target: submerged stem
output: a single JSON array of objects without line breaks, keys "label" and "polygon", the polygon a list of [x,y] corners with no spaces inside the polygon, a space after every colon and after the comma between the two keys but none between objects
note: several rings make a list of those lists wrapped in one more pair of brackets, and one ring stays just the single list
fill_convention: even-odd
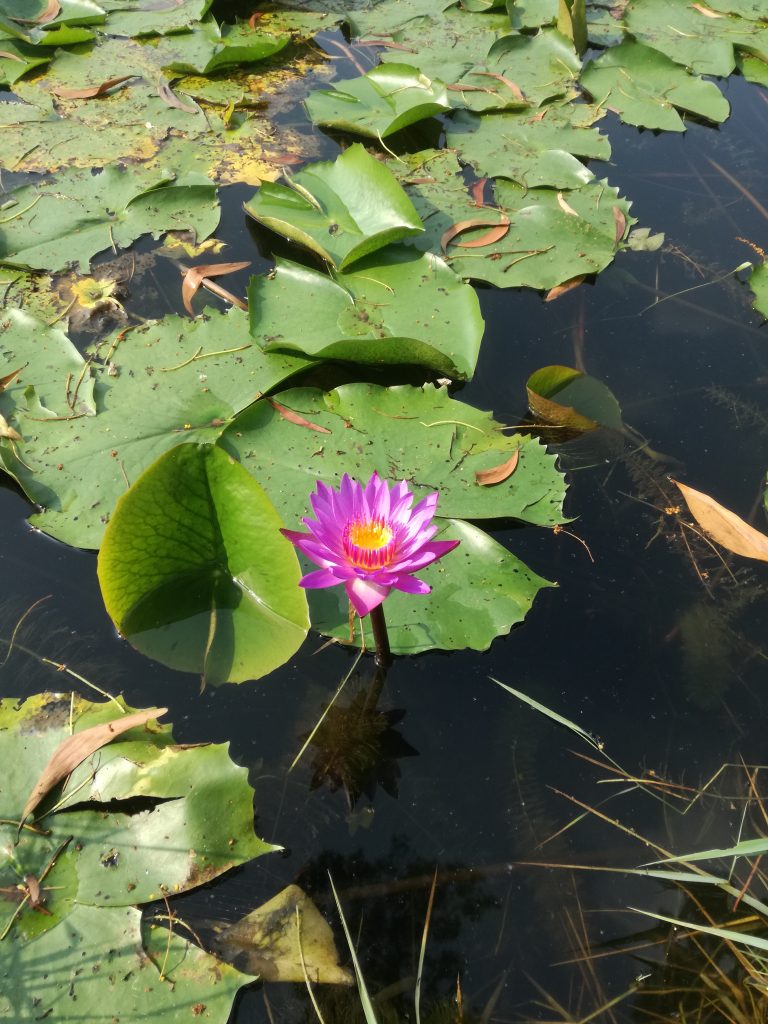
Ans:
[{"label": "submerged stem", "polygon": [[376,664],[382,668],[387,668],[391,664],[392,659],[386,624],[383,611],[383,605],[381,604],[370,611],[370,618],[375,644],[375,656]]}]

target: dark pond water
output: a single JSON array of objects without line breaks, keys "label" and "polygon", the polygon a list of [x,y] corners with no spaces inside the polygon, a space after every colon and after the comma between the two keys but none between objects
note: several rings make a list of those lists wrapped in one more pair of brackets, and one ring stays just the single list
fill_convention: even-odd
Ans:
[{"label": "dark pond water", "polygon": [[[658,136],[607,122],[614,162],[596,169],[632,199],[641,224],[666,232],[666,247],[654,254],[623,253],[597,280],[548,305],[529,291],[481,291],[487,331],[475,379],[460,390],[461,398],[512,424],[526,417],[525,380],[535,368],[554,363],[582,366],[618,396],[626,422],[646,439],[651,450],[629,444],[621,455],[579,445],[568,457],[573,536],[500,524],[495,536],[560,588],[542,591],[525,623],[484,653],[431,654],[396,661],[377,696],[372,664],[363,660],[337,703],[358,710],[336,721],[325,752],[311,747],[292,772],[289,765],[354,658],[311,635],[295,660],[263,681],[199,693],[198,680],[148,662],[115,635],[99,596],[93,555],[68,549],[28,529],[29,504],[8,484],[0,493],[4,525],[0,558],[6,601],[0,635],[9,636],[21,610],[50,594],[24,627],[26,645],[140,706],[163,702],[180,741],[230,741],[233,759],[249,767],[257,796],[257,831],[285,847],[284,856],[271,856],[180,902],[180,913],[197,926],[236,919],[292,881],[304,887],[332,920],[327,869],[341,895],[371,992],[387,991],[381,1005],[401,1019],[413,1019],[413,984],[432,874],[439,876],[423,981],[422,1020],[456,1020],[456,979],[460,979],[464,1020],[560,1019],[556,1011],[536,1005],[538,985],[582,1016],[634,984],[654,985],[659,947],[594,961],[595,977],[568,962],[582,944],[602,953],[651,937],[651,922],[626,910],[629,905],[684,914],[682,896],[649,880],[604,873],[522,866],[528,860],[603,866],[637,865],[653,856],[642,842],[593,817],[561,832],[581,811],[567,796],[595,805],[611,798],[603,813],[680,852],[733,838],[741,814],[739,801],[712,796],[683,817],[571,752],[591,753],[574,737],[493,684],[491,675],[514,686],[603,739],[606,749],[629,773],[654,773],[697,788],[727,762],[764,759],[766,692],[764,634],[767,580],[761,565],[734,561],[728,570],[667,509],[679,502],[667,474],[686,480],[762,527],[762,491],[768,460],[768,336],[744,286],[725,273],[752,255],[740,237],[765,247],[768,223],[744,190],[765,204],[767,94],[735,77],[724,85],[734,116],[719,130],[690,123],[687,134]],[[232,1017],[237,1023],[314,1020],[303,986],[272,986],[243,993]],[[223,190],[224,220],[218,234],[229,241],[228,259],[265,259],[267,239],[252,234],[239,207],[252,189]],[[69,687],[72,680],[19,651],[0,670],[4,696]],[[130,307],[148,316],[181,309],[177,279],[158,267],[133,283]],[[329,1022],[360,1019],[356,993],[320,993]],[[713,788],[722,797],[736,777]]]}]

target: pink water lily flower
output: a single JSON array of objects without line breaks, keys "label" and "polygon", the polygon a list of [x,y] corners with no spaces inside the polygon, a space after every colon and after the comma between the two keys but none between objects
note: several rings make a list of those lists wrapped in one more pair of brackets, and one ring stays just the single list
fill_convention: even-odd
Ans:
[{"label": "pink water lily flower", "polygon": [[413,495],[404,480],[390,487],[375,471],[365,486],[344,474],[338,490],[318,481],[310,500],[317,520],[303,518],[310,534],[285,529],[281,531],[299,550],[321,568],[304,576],[299,584],[306,588],[322,588],[343,584],[357,614],[362,617],[380,605],[393,588],[412,594],[428,594],[432,588],[412,575],[456,548],[459,541],[432,541],[438,527],[432,521],[438,499],[438,492],[430,493],[412,508]]}]

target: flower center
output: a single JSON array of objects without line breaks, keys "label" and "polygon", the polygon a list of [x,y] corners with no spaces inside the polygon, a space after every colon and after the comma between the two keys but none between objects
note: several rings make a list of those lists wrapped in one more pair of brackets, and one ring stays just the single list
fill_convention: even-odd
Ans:
[{"label": "flower center", "polygon": [[384,567],[391,561],[395,551],[394,530],[381,516],[364,520],[354,520],[346,524],[343,535],[343,544],[344,552],[355,567],[373,571]]}]

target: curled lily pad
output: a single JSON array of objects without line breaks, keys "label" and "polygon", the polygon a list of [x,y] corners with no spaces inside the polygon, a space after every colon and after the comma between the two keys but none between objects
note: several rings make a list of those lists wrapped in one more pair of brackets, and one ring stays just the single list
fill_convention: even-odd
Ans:
[{"label": "curled lily pad", "polygon": [[529,405],[533,414],[544,423],[567,427],[575,431],[593,430],[599,426],[604,426],[619,432],[623,427],[620,407],[612,393],[603,383],[577,370],[563,366],[554,365],[542,368],[529,377],[526,387]]},{"label": "curled lily pad", "polygon": [[383,138],[412,124],[450,109],[448,95],[442,82],[430,79],[417,69],[405,64],[388,63],[375,68],[360,78],[349,80],[330,90],[311,92],[305,102],[308,113],[313,122],[376,138]]},{"label": "curled lily pad", "polygon": [[388,244],[423,231],[421,221],[411,203],[388,169],[366,152],[362,145],[356,143],[333,162],[316,163],[291,176],[288,185],[263,183],[258,193],[245,207],[246,213],[273,230],[309,248],[340,270]]},{"label": "curled lily pad", "polygon": [[763,263],[758,265],[753,269],[749,278],[749,286],[754,295],[754,302],[752,306],[768,320],[768,265]]},{"label": "curled lily pad", "polygon": [[476,292],[452,272],[439,257],[398,246],[386,248],[359,262],[350,271],[326,274],[280,259],[273,275],[252,278],[249,294],[251,333],[265,351],[300,353],[307,356],[373,364],[420,364],[454,378],[472,377],[484,329]]}]

